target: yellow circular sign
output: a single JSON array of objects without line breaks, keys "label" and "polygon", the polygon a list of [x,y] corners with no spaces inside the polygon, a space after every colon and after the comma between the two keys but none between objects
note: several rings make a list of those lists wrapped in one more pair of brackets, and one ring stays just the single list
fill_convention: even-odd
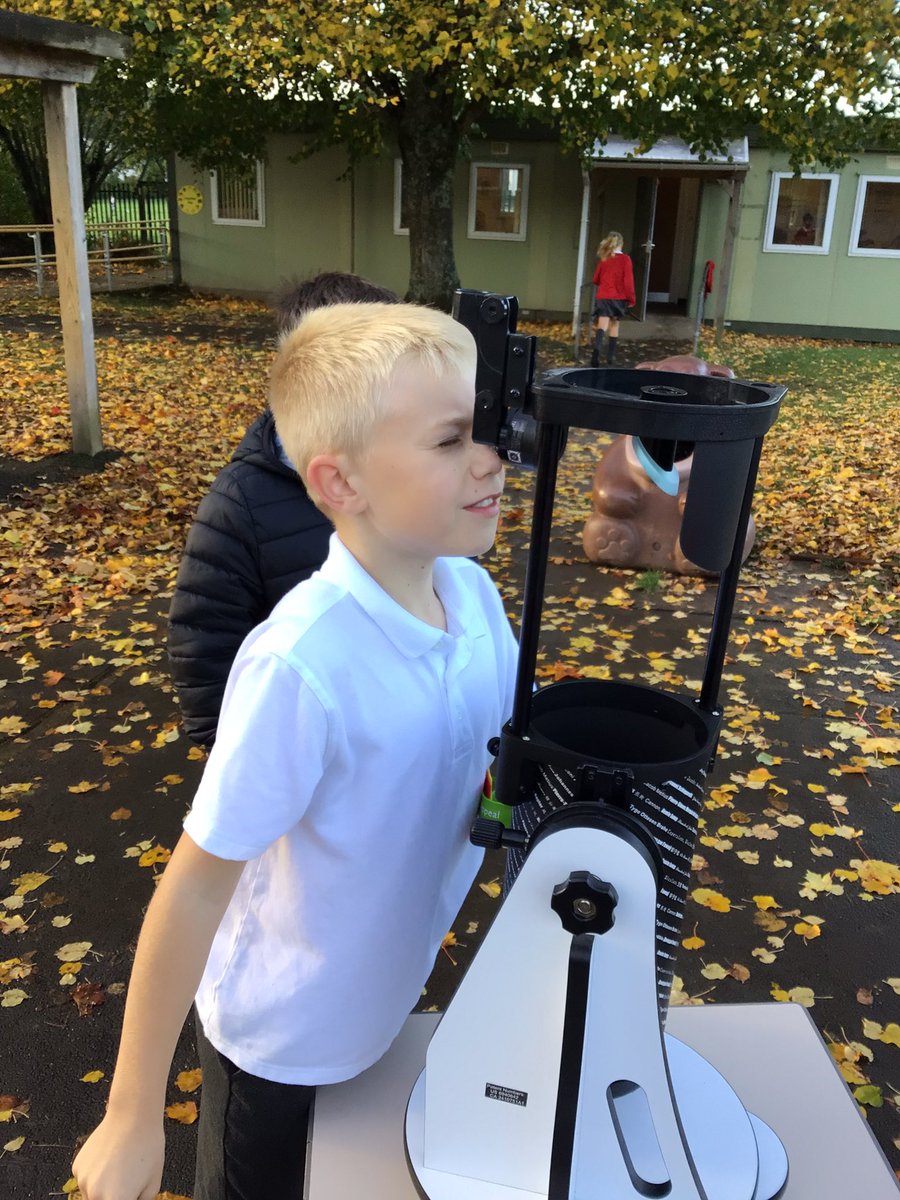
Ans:
[{"label": "yellow circular sign", "polygon": [[203,198],[202,193],[196,185],[190,184],[186,184],[179,189],[177,195],[178,206],[185,214],[196,214],[202,209],[203,203]]}]

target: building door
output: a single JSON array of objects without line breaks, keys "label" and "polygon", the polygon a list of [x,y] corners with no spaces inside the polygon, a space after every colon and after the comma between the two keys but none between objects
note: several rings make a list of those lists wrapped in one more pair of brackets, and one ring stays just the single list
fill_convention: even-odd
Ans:
[{"label": "building door", "polygon": [[681,185],[681,179],[668,175],[659,179],[653,237],[654,250],[649,279],[648,299],[652,303],[668,304],[677,301],[678,297],[672,294],[672,281]]},{"label": "building door", "polygon": [[646,317],[647,302],[650,283],[650,269],[652,257],[658,178],[654,176],[642,176],[637,179],[631,249],[634,267],[636,303],[633,312],[634,318],[642,322]]}]

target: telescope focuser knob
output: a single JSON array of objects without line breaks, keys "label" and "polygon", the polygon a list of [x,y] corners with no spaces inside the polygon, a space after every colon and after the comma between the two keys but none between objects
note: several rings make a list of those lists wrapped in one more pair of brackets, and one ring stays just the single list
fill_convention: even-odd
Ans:
[{"label": "telescope focuser knob", "polygon": [[524,849],[527,843],[527,836],[524,832],[507,828],[501,821],[489,818],[477,817],[470,830],[470,840],[474,845],[489,849]]},{"label": "telescope focuser knob", "polygon": [[560,918],[563,927],[569,932],[575,934],[588,933],[603,934],[613,927],[618,896],[615,887],[588,871],[573,871],[565,882],[555,885],[550,905]]}]

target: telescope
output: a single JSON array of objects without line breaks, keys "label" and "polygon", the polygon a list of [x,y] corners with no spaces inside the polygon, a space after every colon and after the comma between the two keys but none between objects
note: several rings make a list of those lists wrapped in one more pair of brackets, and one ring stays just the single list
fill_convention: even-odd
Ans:
[{"label": "telescope", "polygon": [[[667,1010],[706,778],[714,763],[721,719],[718,695],[761,449],[787,389],[780,385],[664,372],[606,368],[563,368],[535,378],[536,338],[518,333],[515,296],[459,290],[453,315],[472,332],[478,349],[473,435],[511,464],[534,468],[534,506],[521,616],[519,660],[512,715],[490,746],[496,757],[496,812],[476,819],[471,836],[475,844],[507,851],[506,898],[435,1032],[406,1110],[405,1139],[411,1178],[425,1200],[775,1200],[787,1182],[788,1159],[777,1133],[745,1107],[724,1076],[701,1055],[666,1032]],[[660,478],[671,470],[681,444],[692,443],[693,459],[679,539],[686,558],[719,577],[699,694],[681,694],[620,680],[567,680],[535,690],[534,684],[558,464],[571,428],[632,434]]]}]

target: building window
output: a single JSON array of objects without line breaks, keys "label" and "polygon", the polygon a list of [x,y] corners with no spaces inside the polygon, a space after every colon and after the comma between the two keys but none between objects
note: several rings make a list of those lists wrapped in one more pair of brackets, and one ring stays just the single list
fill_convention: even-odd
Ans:
[{"label": "building window", "polygon": [[776,171],[772,177],[764,250],[770,252],[814,254],[827,254],[830,247],[831,234],[839,177],[835,174],[817,174],[807,173],[797,176]]},{"label": "building window", "polygon": [[500,165],[473,163],[471,167],[470,184],[468,236],[474,238],[525,240],[526,234],[529,167],[523,164],[508,164]]},{"label": "building window", "polygon": [[218,224],[256,226],[265,226],[264,170],[261,162],[248,164],[225,167],[211,171],[211,198],[212,222]]},{"label": "building window", "polygon": [[863,176],[859,178],[850,241],[849,254],[855,256],[900,257],[900,176]]},{"label": "building window", "polygon": [[394,162],[394,194],[393,217],[393,230],[396,235],[409,235],[408,200],[403,183],[402,159],[396,158]]}]

